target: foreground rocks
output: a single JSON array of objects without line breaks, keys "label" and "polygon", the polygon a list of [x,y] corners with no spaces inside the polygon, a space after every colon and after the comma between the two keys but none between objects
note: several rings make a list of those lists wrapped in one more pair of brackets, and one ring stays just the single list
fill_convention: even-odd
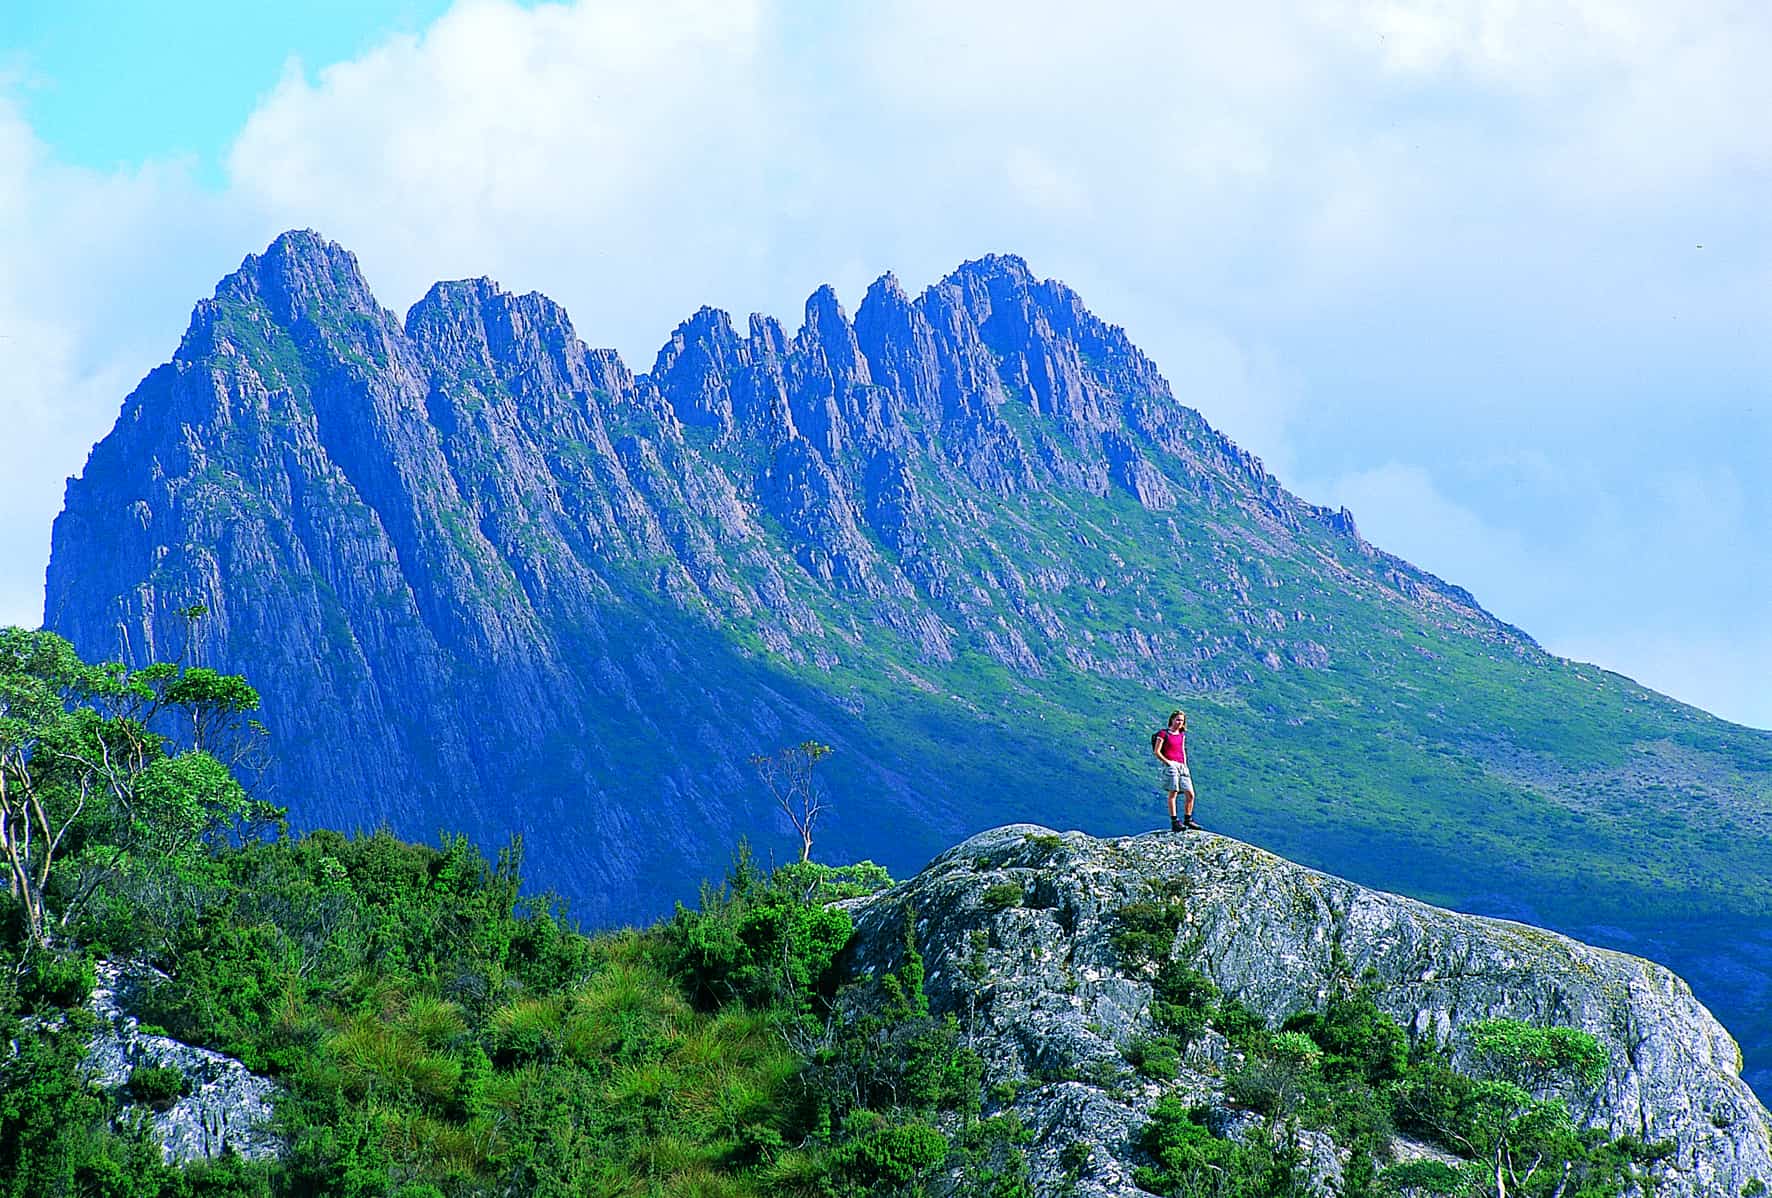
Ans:
[{"label": "foreground rocks", "polygon": [[99,1020],[85,1065],[91,1080],[108,1089],[125,1090],[135,1069],[146,1067],[178,1069],[187,1082],[187,1092],[163,1110],[149,1109],[154,1137],[160,1142],[165,1159],[176,1164],[219,1157],[230,1152],[251,1161],[281,1155],[282,1142],[269,1128],[277,1087],[270,1079],[254,1074],[235,1058],[161,1035],[146,1033],[124,1005],[136,979],[115,963],[100,963],[91,1005]]},{"label": "foreground rocks", "polygon": [[[1078,1195],[1133,1195],[1138,1133],[1158,1097],[1172,1093],[1212,1108],[1214,1134],[1238,1136],[1252,1116],[1224,1106],[1222,1074],[1228,1047],[1212,1033],[1190,1046],[1177,1081],[1154,1083],[1135,1074],[1121,1051],[1136,1037],[1153,1033],[1150,982],[1124,966],[1111,940],[1117,909],[1163,891],[1183,894],[1185,914],[1174,945],[1223,989],[1273,1021],[1324,1001],[1338,982],[1369,977],[1378,1003],[1414,1037],[1458,1049],[1457,1030],[1478,1019],[1501,1017],[1582,1028],[1606,1046],[1612,1064],[1598,1089],[1578,1099],[1577,1117],[1614,1134],[1675,1142],[1676,1151],[1657,1176],[1657,1198],[1738,1195],[1755,1179],[1772,1180],[1772,1118],[1740,1078],[1741,1056],[1735,1042],[1677,976],[1661,966],[1517,923],[1464,915],[1355,885],[1222,836],[1157,834],[1109,840],[1016,824],[981,834],[944,853],[913,879],[852,907],[858,926],[854,963],[866,974],[893,970],[902,955],[904,909],[911,908],[933,1009],[956,1014],[987,1063],[986,1082],[1035,1133],[1028,1152],[1037,1192],[1053,1192],[1070,1182],[1065,1165],[1087,1144],[1090,1166],[1074,1183]],[[1327,1139],[1308,1145],[1321,1190],[1332,1193],[1341,1164]],[[1401,1141],[1392,1147],[1398,1160],[1430,1151]],[[1020,889],[1021,902],[1004,906],[1006,885]]]}]

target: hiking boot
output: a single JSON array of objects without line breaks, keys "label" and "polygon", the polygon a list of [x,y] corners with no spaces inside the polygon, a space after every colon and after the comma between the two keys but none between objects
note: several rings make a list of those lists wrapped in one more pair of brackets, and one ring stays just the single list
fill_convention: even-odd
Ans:
[{"label": "hiking boot", "polygon": [[1184,824],[1177,818],[1172,816],[1171,821],[1171,832],[1180,832],[1184,830]]},{"label": "hiking boot", "polygon": [[1189,816],[1178,827],[1190,831],[1195,830],[1203,830],[1202,826]]}]

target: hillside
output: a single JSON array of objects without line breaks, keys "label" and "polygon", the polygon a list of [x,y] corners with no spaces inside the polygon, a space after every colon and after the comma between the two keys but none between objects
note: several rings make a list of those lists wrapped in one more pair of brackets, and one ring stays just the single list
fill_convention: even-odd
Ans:
[{"label": "hillside", "polygon": [[197,658],[254,679],[276,738],[273,789],[312,825],[464,830],[484,846],[524,833],[531,874],[598,923],[654,915],[689,895],[741,833],[775,844],[781,828],[745,757],[811,736],[830,744],[834,810],[818,841],[827,860],[871,856],[902,872],[971,831],[1013,818],[1116,834],[1153,826],[1160,807],[1146,764],[1146,730],[1174,705],[1189,709],[1204,822],[1319,867],[1452,906],[1514,915],[1623,944],[1690,929],[1656,949],[1738,1022],[1752,1062],[1772,1060],[1772,1030],[1751,994],[1766,975],[1722,955],[1765,927],[1772,904],[1772,736],[1728,725],[1600,669],[1554,658],[1453,587],[1364,542],[1350,515],[1305,503],[1173,396],[1151,362],[1068,289],[1006,256],[969,262],[913,300],[887,275],[849,318],[828,287],[811,296],[798,332],[756,316],[741,336],[725,314],[705,308],[678,327],[645,376],[580,341],[563,311],[540,295],[510,296],[486,280],[438,284],[401,319],[378,305],[348,252],[310,233],[289,233],[218,285],[169,361],[141,382],[69,491],[55,528],[44,621],[90,656],[142,661],[179,653],[193,603]]}]

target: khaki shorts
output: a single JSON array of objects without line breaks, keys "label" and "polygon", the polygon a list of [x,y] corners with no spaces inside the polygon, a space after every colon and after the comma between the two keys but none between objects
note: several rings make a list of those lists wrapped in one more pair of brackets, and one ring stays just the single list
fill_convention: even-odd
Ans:
[{"label": "khaki shorts", "polygon": [[1160,784],[1165,794],[1180,792],[1193,796],[1194,790],[1187,764],[1178,762],[1165,762],[1160,765]]}]

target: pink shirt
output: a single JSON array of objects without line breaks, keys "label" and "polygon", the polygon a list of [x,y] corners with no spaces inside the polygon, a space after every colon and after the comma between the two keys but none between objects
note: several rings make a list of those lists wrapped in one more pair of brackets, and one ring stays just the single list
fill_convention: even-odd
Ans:
[{"label": "pink shirt", "polygon": [[1162,738],[1161,751],[1163,756],[1168,760],[1185,764],[1186,760],[1185,751],[1185,731],[1178,731],[1166,729],[1160,733]]}]

